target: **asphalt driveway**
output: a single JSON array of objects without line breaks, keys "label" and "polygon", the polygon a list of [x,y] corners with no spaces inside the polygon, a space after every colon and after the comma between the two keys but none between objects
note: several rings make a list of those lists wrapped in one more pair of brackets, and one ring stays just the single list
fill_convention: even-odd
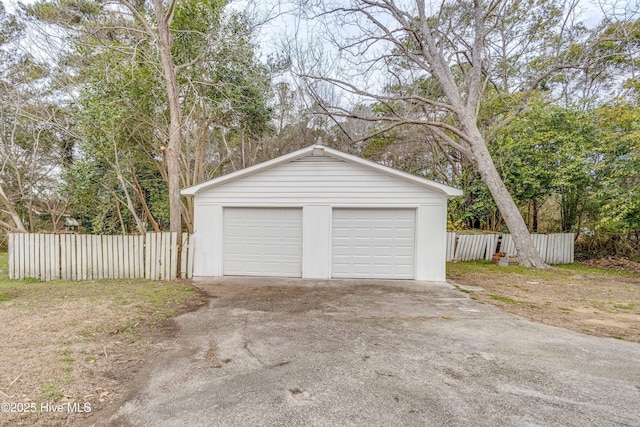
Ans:
[{"label": "asphalt driveway", "polygon": [[174,426],[402,426],[448,425],[457,426],[593,426],[640,426],[640,345],[616,340],[592,337],[536,323],[502,313],[497,308],[477,303],[448,285],[405,282],[279,280],[258,278],[250,279],[222,279],[202,285],[211,295],[209,306],[178,318],[180,332],[174,340],[162,344],[131,396],[110,420],[111,425]]}]

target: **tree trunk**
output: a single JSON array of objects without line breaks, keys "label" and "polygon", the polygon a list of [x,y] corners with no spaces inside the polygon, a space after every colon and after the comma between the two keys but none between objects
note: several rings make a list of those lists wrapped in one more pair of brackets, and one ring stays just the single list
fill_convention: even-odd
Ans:
[{"label": "tree trunk", "polygon": [[536,248],[523,218],[517,206],[513,200],[509,192],[501,179],[484,141],[477,130],[477,134],[474,139],[471,148],[477,169],[492,195],[494,200],[500,211],[510,232],[517,250],[519,264],[524,266],[542,268],[547,267]]},{"label": "tree trunk", "polygon": [[[145,215],[148,220],[150,221],[155,232],[160,232],[160,229],[150,210],[146,201],[144,193],[137,179],[135,165],[134,167],[133,162],[130,167],[131,171],[132,180],[134,185],[134,189],[139,199]],[[145,230],[144,229],[143,234]]]},{"label": "tree trunk", "polygon": [[140,234],[144,234],[145,231],[144,226],[138,214],[137,213],[129,192],[127,188],[128,184],[119,170],[116,173],[117,177],[121,184],[125,195],[126,203],[128,209],[136,224],[137,229]]},{"label": "tree trunk", "polygon": [[2,185],[0,185],[0,201],[4,207],[4,211],[9,214],[15,226],[10,229],[13,231],[18,231],[16,232],[26,233],[27,231],[19,215],[15,209],[13,202],[9,200],[4,191]]},{"label": "tree trunk", "polygon": [[162,0],[154,0],[153,4],[156,17],[158,34],[157,43],[159,49],[163,74],[168,98],[170,115],[169,134],[169,141],[164,153],[168,178],[170,221],[170,231],[177,233],[178,251],[177,273],[180,277],[180,268],[182,219],[180,197],[180,154],[182,139],[182,117],[175,65],[171,50],[172,44],[172,38],[170,27],[176,0],[170,2],[168,10],[165,15]]},{"label": "tree trunk", "polygon": [[164,12],[162,0],[154,0],[154,7],[156,15],[158,28],[158,35],[157,44],[160,52],[162,69],[169,103],[170,121],[168,133],[169,141],[164,153],[167,167],[170,205],[170,231],[179,233],[181,229],[180,196],[180,185],[179,181],[180,175],[179,154],[181,146],[181,136],[182,116],[175,67],[171,50],[172,43],[168,16]]}]

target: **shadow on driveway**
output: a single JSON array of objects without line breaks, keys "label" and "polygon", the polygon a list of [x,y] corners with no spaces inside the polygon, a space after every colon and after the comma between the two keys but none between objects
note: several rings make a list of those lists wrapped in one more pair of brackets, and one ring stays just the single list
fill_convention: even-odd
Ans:
[{"label": "shadow on driveway", "polygon": [[139,381],[137,389],[108,422],[113,425],[176,426],[242,426],[267,425],[359,426],[424,425],[496,426],[549,425],[577,426],[592,425],[638,425],[640,418],[640,344],[593,337],[532,322],[500,312],[497,308],[477,303],[447,284],[377,281],[317,281],[263,278],[227,278],[198,284],[212,296],[207,307],[177,318],[180,332],[174,340],[164,343]]}]

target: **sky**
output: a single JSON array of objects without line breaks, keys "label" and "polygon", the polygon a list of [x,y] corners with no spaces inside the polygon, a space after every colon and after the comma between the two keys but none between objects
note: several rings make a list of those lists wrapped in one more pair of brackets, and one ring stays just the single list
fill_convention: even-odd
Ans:
[{"label": "sky", "polygon": [[[314,22],[300,18],[297,9],[290,1],[267,0],[257,1],[235,0],[231,2],[231,7],[237,10],[244,10],[248,8],[259,15],[266,16],[270,14],[273,18],[262,26],[259,33],[259,43],[264,56],[271,54],[286,40],[296,36],[303,40],[310,38],[313,39],[313,30]],[[638,12],[640,8],[640,0],[606,0],[602,1],[592,0],[579,0],[580,13],[577,19],[589,28],[593,28],[601,22],[603,15],[603,11],[610,11],[613,7],[619,11],[626,9]]]}]

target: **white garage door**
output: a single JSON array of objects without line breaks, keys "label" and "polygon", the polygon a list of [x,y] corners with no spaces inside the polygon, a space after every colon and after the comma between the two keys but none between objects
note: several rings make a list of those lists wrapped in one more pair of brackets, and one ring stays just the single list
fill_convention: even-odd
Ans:
[{"label": "white garage door", "polygon": [[302,233],[302,210],[290,208],[225,208],[223,215],[224,226],[223,231],[223,275],[269,276],[301,277]]},{"label": "white garage door", "polygon": [[369,278],[414,279],[414,244],[415,210],[411,209],[333,209],[332,238],[332,276],[338,278]]}]

